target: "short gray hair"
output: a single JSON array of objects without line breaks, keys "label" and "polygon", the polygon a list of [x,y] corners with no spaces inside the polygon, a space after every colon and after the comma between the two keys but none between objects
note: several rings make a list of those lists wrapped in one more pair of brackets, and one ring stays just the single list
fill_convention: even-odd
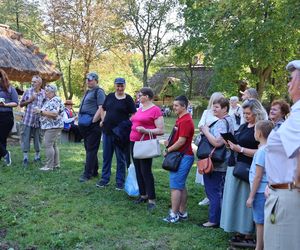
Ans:
[{"label": "short gray hair", "polygon": [[43,82],[42,78],[38,75],[34,75],[32,78],[33,81],[34,79],[40,82],[41,84]]},{"label": "short gray hair", "polygon": [[239,98],[236,96],[232,96],[231,98],[230,96],[230,101],[239,101]]},{"label": "short gray hair", "polygon": [[51,83],[51,84],[46,85],[45,90],[51,92],[55,93],[56,95],[57,90],[57,86],[55,84]]}]

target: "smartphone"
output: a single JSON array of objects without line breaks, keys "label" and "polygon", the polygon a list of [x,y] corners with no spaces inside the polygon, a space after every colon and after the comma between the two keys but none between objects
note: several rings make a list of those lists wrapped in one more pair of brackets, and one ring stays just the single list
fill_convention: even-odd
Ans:
[{"label": "smartphone", "polygon": [[237,144],[237,142],[233,134],[231,133],[221,133],[221,135],[227,143],[228,140],[235,144]]}]

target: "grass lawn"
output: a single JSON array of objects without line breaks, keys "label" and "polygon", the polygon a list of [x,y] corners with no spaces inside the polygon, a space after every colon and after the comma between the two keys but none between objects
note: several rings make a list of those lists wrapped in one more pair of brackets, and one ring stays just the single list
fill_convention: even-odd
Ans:
[{"label": "grass lawn", "polygon": [[[194,166],[189,176],[187,185],[189,193],[188,207],[189,217],[188,221],[170,225],[162,221],[163,217],[167,215],[170,204],[168,173],[161,169],[162,158],[155,159],[153,167],[156,182],[157,204],[157,209],[151,213],[147,212],[146,205],[133,205],[134,198],[128,197],[125,192],[115,190],[115,165],[112,166],[113,171],[110,186],[104,189],[95,188],[96,178],[84,184],[77,182],[83,168],[84,151],[82,144],[61,144],[60,148],[61,158],[61,169],[51,172],[42,172],[31,162],[29,169],[24,170],[21,165],[22,159],[22,153],[19,146],[10,146],[13,163],[10,167],[0,166],[0,249],[6,249],[10,247],[16,249],[227,249],[229,236],[220,229],[208,229],[200,228],[196,224],[206,221],[208,216],[207,207],[199,207],[197,202],[204,197],[203,187],[194,184],[196,167]],[[99,150],[99,157],[103,152]]]}]

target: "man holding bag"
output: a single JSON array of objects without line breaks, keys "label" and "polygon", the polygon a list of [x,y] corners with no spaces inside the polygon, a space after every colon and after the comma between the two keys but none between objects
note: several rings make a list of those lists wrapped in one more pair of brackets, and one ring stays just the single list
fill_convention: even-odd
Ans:
[{"label": "man holding bag", "polygon": [[86,153],[86,159],[84,171],[78,180],[81,182],[85,182],[94,177],[98,176],[98,159],[97,155],[100,143],[101,136],[102,130],[99,125],[102,109],[102,105],[105,99],[105,94],[103,89],[99,88],[98,83],[99,76],[94,72],[87,74],[86,83],[88,88],[80,105],[79,115],[78,122],[80,133],[82,134],[84,141],[84,145]]}]

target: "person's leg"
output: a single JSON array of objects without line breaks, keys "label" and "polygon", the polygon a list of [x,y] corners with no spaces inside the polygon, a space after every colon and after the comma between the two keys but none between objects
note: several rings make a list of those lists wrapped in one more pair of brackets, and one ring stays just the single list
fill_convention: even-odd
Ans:
[{"label": "person's leg", "polygon": [[188,197],[186,188],[185,187],[182,191],[181,196],[181,200],[179,210],[180,213],[183,214],[186,212],[187,198]]},{"label": "person's leg", "polygon": [[52,136],[56,133],[53,133],[52,129],[46,129],[45,132],[45,136],[44,134],[45,140],[45,147],[46,163],[44,167],[47,168],[53,169],[54,165],[54,157],[55,153],[53,145],[54,145],[55,138]]},{"label": "person's leg", "polygon": [[263,250],[264,246],[263,242],[264,226],[263,224],[256,224],[256,246],[255,250]]},{"label": "person's leg", "polygon": [[171,199],[172,207],[172,211],[174,214],[178,214],[181,202],[182,194],[182,190],[175,189],[171,189]]},{"label": "person's leg", "polygon": [[[26,125],[24,125],[23,129],[22,138],[22,142],[23,158],[23,162],[26,158],[28,161],[28,153],[30,150],[30,143],[31,131],[31,127]],[[34,129],[33,127],[32,129]]]},{"label": "person's leg", "polygon": [[[85,138],[86,158],[84,176],[89,179],[90,178],[95,175],[95,169],[98,168],[98,156],[97,156],[100,143],[100,137],[101,135],[98,130],[96,126],[100,127],[97,125],[99,124],[91,124],[93,125],[89,126],[89,130],[86,137]],[[97,165],[97,167],[94,166]]]},{"label": "person's leg", "polygon": [[112,142],[114,146],[116,157],[117,162],[116,179],[116,184],[118,188],[122,188],[124,186],[126,170],[126,164],[127,166],[126,160],[126,156],[125,151],[126,150],[122,149],[113,142]]},{"label": "person's leg", "polygon": [[39,128],[32,128],[33,132],[34,143],[35,153],[35,160],[41,159],[40,158],[40,137],[41,129]]},{"label": "person's leg", "polygon": [[106,185],[110,180],[111,170],[111,166],[114,149],[113,146],[113,141],[112,135],[109,135],[105,133],[103,133],[103,161],[102,174],[101,181],[103,181]]},{"label": "person's leg", "polygon": [[5,156],[9,153],[8,152],[6,149],[7,142],[7,138],[11,129],[12,129],[14,122],[12,113],[8,112],[5,112],[1,113],[0,111],[0,158]]},{"label": "person's leg", "polygon": [[80,142],[82,140],[82,136],[78,127],[78,125],[72,124],[70,130],[70,132],[74,134],[75,138],[75,142]]},{"label": "person's leg", "polygon": [[143,182],[146,190],[146,194],[148,195],[149,202],[151,203],[155,203],[155,197],[156,199],[155,190],[154,179],[152,171],[152,158],[148,159],[142,159],[140,160],[141,164],[141,173]]},{"label": "person's leg", "polygon": [[54,141],[53,145],[54,151],[54,167],[59,167],[60,161],[58,145],[57,144],[60,137],[61,133],[62,130],[60,129],[55,129],[54,134],[53,132]]}]

